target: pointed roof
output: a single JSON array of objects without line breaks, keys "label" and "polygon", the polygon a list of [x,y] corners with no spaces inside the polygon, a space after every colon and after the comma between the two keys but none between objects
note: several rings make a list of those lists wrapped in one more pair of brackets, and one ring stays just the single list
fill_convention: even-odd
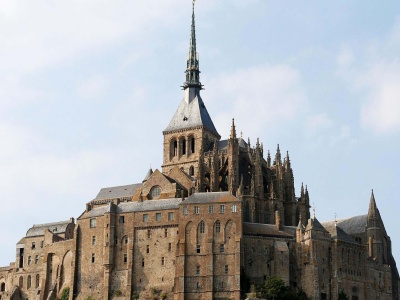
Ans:
[{"label": "pointed roof", "polygon": [[201,126],[209,130],[216,135],[220,137],[202,100],[198,93],[193,100],[188,103],[183,99],[170,122],[164,132],[170,132],[178,130],[187,129]]},{"label": "pointed roof", "polygon": [[315,216],[312,218],[310,218],[306,227],[306,230],[313,230],[320,231],[328,233],[328,232],[321,224],[317,219]]},{"label": "pointed roof", "polygon": [[372,189],[370,200],[368,214],[368,219],[374,218],[379,219],[381,219],[381,217],[378,209],[376,203],[373,190]]},{"label": "pointed roof", "polygon": [[148,180],[153,173],[153,172],[152,168],[150,168],[147,173],[145,177],[142,182],[144,183],[144,182]]}]

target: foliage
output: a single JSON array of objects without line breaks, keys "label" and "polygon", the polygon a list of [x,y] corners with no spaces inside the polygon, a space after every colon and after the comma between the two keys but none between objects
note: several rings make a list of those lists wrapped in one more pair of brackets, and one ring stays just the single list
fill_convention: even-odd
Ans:
[{"label": "foliage", "polygon": [[286,286],[284,280],[277,276],[272,276],[265,280],[264,284],[258,289],[257,295],[263,298],[277,300],[308,300],[308,298],[304,291],[300,290],[296,292],[296,291],[290,289],[289,286]]},{"label": "foliage", "polygon": [[87,296],[84,300],[93,300],[95,299],[91,296]]},{"label": "foliage", "polygon": [[343,290],[338,294],[338,300],[349,300],[349,298]]},{"label": "foliage", "polygon": [[167,294],[166,293],[162,293],[160,296],[162,300],[166,300],[167,298]]},{"label": "foliage", "polygon": [[133,292],[131,298],[132,300],[136,300],[139,299],[140,296],[139,295],[137,292]]},{"label": "foliage", "polygon": [[67,300],[69,299],[70,289],[71,288],[67,287],[63,289],[62,292],[60,300]]},{"label": "foliage", "polygon": [[119,297],[123,295],[122,291],[119,289],[117,291],[116,289],[115,296],[118,297]]},{"label": "foliage", "polygon": [[288,292],[288,288],[285,284],[284,280],[281,278],[277,276],[272,276],[265,280],[265,281],[261,288],[261,296],[268,299],[283,299],[283,296]]}]

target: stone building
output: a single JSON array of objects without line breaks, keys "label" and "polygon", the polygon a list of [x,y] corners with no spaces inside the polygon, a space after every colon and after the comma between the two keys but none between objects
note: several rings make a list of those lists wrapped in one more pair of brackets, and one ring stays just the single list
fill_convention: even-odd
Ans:
[{"label": "stone building", "polygon": [[254,146],[237,135],[233,119],[229,137],[223,141],[216,129],[200,95],[202,88],[196,44],[194,11],[193,9],[189,55],[187,62],[184,96],[169,124],[164,131],[162,170],[148,171],[142,183],[101,189],[97,196],[86,204],[85,210],[76,220],[34,225],[16,245],[16,260],[8,266],[0,269],[0,299],[56,299],[68,287],[70,299],[86,299],[89,295],[96,299],[133,299],[136,294],[142,299],[241,299],[251,283],[259,284],[272,275],[280,276],[292,289],[303,289],[311,299],[336,299],[342,289],[352,299],[399,299],[399,276],[391,250],[391,243],[372,193],[367,214],[346,219],[320,223],[315,216],[310,216],[310,201],[307,187],[301,186],[300,195],[295,196],[294,177],[288,152],[282,158],[279,145],[273,157],[257,139]]}]

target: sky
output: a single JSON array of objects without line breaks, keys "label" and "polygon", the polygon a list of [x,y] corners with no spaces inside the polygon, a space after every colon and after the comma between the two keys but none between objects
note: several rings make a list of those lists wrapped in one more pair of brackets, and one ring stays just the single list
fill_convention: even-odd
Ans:
[{"label": "sky", "polygon": [[[116,1],[72,0],[0,0],[0,187],[1,191],[0,230],[0,267],[15,261],[15,245],[32,225],[76,218],[84,211],[86,203],[95,198],[100,188],[141,182],[150,166],[159,170],[162,163],[163,133],[183,97],[182,87],[190,36],[191,0]],[[235,118],[237,132],[254,145],[257,138],[273,156],[279,143],[281,151],[289,151],[295,178],[296,194],[299,195],[302,181],[307,185],[317,218],[324,221],[366,214],[372,189],[387,231],[391,238],[395,259],[400,265],[400,236],[397,222],[400,210],[398,191],[400,180],[400,5],[395,1],[327,1],[207,0],[197,0],[196,5],[196,31],[201,73],[202,97],[218,131],[223,139],[229,136],[231,119]]]}]

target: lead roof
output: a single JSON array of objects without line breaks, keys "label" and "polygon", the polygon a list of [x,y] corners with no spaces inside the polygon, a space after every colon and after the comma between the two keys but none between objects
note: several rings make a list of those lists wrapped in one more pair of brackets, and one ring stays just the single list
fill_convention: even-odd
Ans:
[{"label": "lead roof", "polygon": [[67,226],[72,223],[71,220],[66,220],[68,221],[63,221],[50,223],[40,224],[36,224],[34,225],[27,231],[26,236],[27,237],[43,236],[45,231],[45,230],[49,230],[54,233],[56,234],[60,234],[65,233]]},{"label": "lead roof", "polygon": [[112,199],[117,198],[129,197],[133,196],[136,192],[138,188],[141,188],[143,184],[141,183],[136,183],[138,184],[133,184],[121,186],[102,188],[94,200]]}]

